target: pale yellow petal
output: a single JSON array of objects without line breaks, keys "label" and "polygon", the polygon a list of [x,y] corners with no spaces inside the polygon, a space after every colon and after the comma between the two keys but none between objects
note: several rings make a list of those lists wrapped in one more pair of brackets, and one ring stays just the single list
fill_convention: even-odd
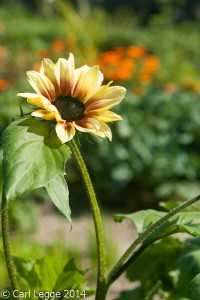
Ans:
[{"label": "pale yellow petal", "polygon": [[26,92],[24,93],[18,93],[17,96],[20,96],[26,98],[36,98],[40,97],[40,95],[33,93]]},{"label": "pale yellow petal", "polygon": [[86,117],[81,120],[76,122],[74,125],[76,128],[78,130],[82,132],[97,132],[95,131],[99,130],[100,126],[99,122],[94,118]]},{"label": "pale yellow petal", "polygon": [[60,142],[65,143],[69,141],[74,137],[75,133],[75,128],[73,124],[71,123],[58,122],[55,129],[56,129],[56,131],[58,138],[62,141]]},{"label": "pale yellow petal", "polygon": [[73,91],[73,95],[79,99],[84,103],[88,100],[89,95],[90,95],[92,90],[101,85],[101,84],[103,80],[103,75],[100,71],[98,66],[91,67],[88,71],[79,73],[79,77],[77,83]]},{"label": "pale yellow petal", "polygon": [[86,109],[86,113],[91,113],[93,111],[97,111],[98,109],[98,113],[102,112],[106,110],[108,110],[114,106],[120,103],[122,101],[118,99],[106,99],[104,100],[100,100],[92,102],[88,105]]},{"label": "pale yellow petal", "polygon": [[36,110],[36,111],[31,113],[31,115],[36,117],[40,117],[46,120],[55,120],[55,114],[54,112],[50,112],[50,113],[45,110]]},{"label": "pale yellow petal", "polygon": [[104,100],[115,99],[116,101],[120,101],[118,103],[125,97],[126,89],[120,86],[113,86],[111,87],[107,85],[106,86],[102,86],[96,89],[92,95],[90,95],[90,99],[88,99],[87,104],[88,105],[93,102],[96,101]]},{"label": "pale yellow petal", "polygon": [[122,117],[119,115],[113,112],[109,111],[100,112],[100,114],[98,110],[87,114],[89,116],[94,117],[98,117],[98,121],[99,120],[106,122],[110,122],[122,120]]},{"label": "pale yellow petal", "polygon": [[91,67],[90,67],[86,65],[83,66],[79,68],[75,69],[74,74],[74,81],[72,89],[72,95],[73,93],[75,88],[80,77],[81,76],[82,76],[89,71]]},{"label": "pale yellow petal", "polygon": [[54,86],[52,82],[44,75],[34,71],[31,71],[27,72],[27,73],[29,80],[29,81],[34,90],[39,94],[52,101],[56,99],[56,95]]},{"label": "pale yellow petal", "polygon": [[52,105],[48,106],[47,110],[50,112],[54,112],[56,121],[58,122],[62,121],[63,123],[64,121],[61,116],[61,115],[55,106],[51,104]]},{"label": "pale yellow petal", "polygon": [[109,126],[105,123],[103,122],[99,122],[100,124],[100,129],[95,133],[96,135],[101,137],[103,138],[107,137],[111,142],[112,140],[112,133]]},{"label": "pale yellow petal", "polygon": [[[102,85],[95,88],[89,93],[91,94],[88,94],[88,99],[83,103],[88,104],[96,99],[97,101],[98,99],[98,95],[101,94],[105,93],[110,86],[110,84],[113,82],[111,81],[105,85]],[[93,96],[97,95],[96,98]]]},{"label": "pale yellow petal", "polygon": [[55,73],[55,66],[54,64],[50,59],[46,58],[44,59],[43,59],[41,68],[40,69],[40,73],[44,75],[53,83],[56,93],[58,93],[58,84]]},{"label": "pale yellow petal", "polygon": [[74,81],[74,71],[75,67],[74,58],[72,54],[71,53],[68,60],[67,60],[63,58],[58,59],[58,61],[55,66],[55,71],[58,83],[59,83],[60,94],[65,95],[69,94],[72,88]]},{"label": "pale yellow petal", "polygon": [[48,109],[48,108],[51,104],[51,102],[47,99],[40,96],[41,97],[35,98],[27,98],[27,102],[36,106],[46,109]]}]

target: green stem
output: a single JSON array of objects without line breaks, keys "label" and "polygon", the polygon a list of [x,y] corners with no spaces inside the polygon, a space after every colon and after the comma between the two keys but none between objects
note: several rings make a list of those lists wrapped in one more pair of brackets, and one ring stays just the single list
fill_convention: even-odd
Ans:
[{"label": "green stem", "polygon": [[190,200],[185,201],[184,203],[172,210],[165,215],[156,222],[149,226],[132,244],[116,264],[113,268],[108,275],[107,280],[107,284],[110,285],[124,272],[133,261],[133,260],[137,258],[138,254],[142,252],[148,245],[149,244],[145,244],[146,241],[155,230],[159,230],[160,227],[170,218],[181,211],[182,210],[200,200],[200,195],[199,195],[194,198]]},{"label": "green stem", "polygon": [[14,263],[12,257],[11,249],[10,245],[9,230],[9,226],[8,209],[8,205],[6,199],[5,192],[4,194],[4,189],[3,187],[2,196],[2,217],[1,221],[2,225],[2,234],[3,246],[6,263],[9,276],[12,289],[14,290],[19,288],[16,275]]},{"label": "green stem", "polygon": [[104,237],[103,233],[102,222],[99,208],[95,193],[90,177],[83,159],[79,150],[73,138],[69,143],[72,151],[74,155],[81,172],[86,188],[89,199],[93,217],[95,227],[96,235],[97,246],[98,264],[97,283],[96,300],[101,300],[105,299],[106,291],[107,293],[107,288],[105,282],[105,256]]}]

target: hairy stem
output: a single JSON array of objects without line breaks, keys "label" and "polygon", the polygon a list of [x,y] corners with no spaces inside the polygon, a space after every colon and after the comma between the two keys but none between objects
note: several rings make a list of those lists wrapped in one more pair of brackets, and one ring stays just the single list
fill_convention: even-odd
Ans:
[{"label": "hairy stem", "polygon": [[148,245],[149,244],[145,244],[147,240],[154,231],[159,229],[167,220],[182,210],[200,200],[200,195],[199,195],[194,198],[190,200],[185,201],[184,203],[172,210],[165,215],[156,222],[149,226],[132,244],[120,259],[110,272],[107,279],[108,285],[111,285],[128,267],[138,256],[138,254],[142,252]]},{"label": "hairy stem", "polygon": [[104,237],[103,233],[102,222],[99,208],[95,193],[90,177],[83,159],[79,150],[73,138],[69,143],[72,151],[75,157],[77,163],[80,169],[86,188],[89,199],[92,212],[96,234],[97,247],[98,263],[97,283],[96,300],[104,300],[106,295],[107,290],[105,282],[105,254]]},{"label": "hairy stem", "polygon": [[9,233],[9,225],[8,210],[8,206],[5,195],[4,191],[4,187],[3,189],[2,196],[2,216],[1,220],[2,226],[2,234],[3,246],[6,263],[9,276],[12,289],[14,290],[19,288],[17,280],[16,273],[11,251]]}]

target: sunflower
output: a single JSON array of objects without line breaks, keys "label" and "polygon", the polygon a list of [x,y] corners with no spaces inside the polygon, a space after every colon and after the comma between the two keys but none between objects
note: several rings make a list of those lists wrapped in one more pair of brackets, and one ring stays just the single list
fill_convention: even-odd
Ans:
[{"label": "sunflower", "polygon": [[98,66],[90,67],[86,65],[80,68],[75,69],[74,55],[70,54],[68,60],[60,57],[55,65],[50,59],[43,59],[40,72],[32,71],[27,72],[29,82],[36,93],[20,93],[17,95],[27,98],[27,102],[41,108],[32,112],[32,116],[39,117],[56,123],[55,129],[58,137],[62,143],[66,143],[74,137],[76,130],[83,132],[87,132],[103,138],[107,137],[110,141],[112,138],[112,134],[107,122],[122,120],[121,116],[109,110],[114,106],[120,102],[125,96],[126,89],[120,86],[110,86],[111,82],[105,85],[101,85],[103,80],[103,75],[100,71]]}]

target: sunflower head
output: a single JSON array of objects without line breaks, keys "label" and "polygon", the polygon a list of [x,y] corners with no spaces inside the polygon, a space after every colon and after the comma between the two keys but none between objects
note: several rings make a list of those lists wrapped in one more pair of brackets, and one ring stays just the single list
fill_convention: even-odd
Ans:
[{"label": "sunflower head", "polygon": [[76,130],[83,132],[88,132],[92,134],[103,138],[108,137],[110,141],[112,138],[111,130],[106,123],[121,120],[121,116],[109,110],[114,106],[120,102],[125,96],[126,89],[120,86],[110,86],[111,82],[106,85],[102,85],[103,79],[103,75],[100,71],[98,66],[90,67],[86,65],[80,68],[75,69],[74,57],[70,53],[68,60],[61,58],[54,64],[50,59],[43,59],[40,72],[31,71],[27,72],[29,82],[35,91],[35,93],[19,93],[18,96],[26,97],[28,102],[40,108],[31,113],[33,116],[42,118],[50,121],[54,121],[56,125],[55,127],[58,138],[64,143],[69,141],[74,137]]}]

